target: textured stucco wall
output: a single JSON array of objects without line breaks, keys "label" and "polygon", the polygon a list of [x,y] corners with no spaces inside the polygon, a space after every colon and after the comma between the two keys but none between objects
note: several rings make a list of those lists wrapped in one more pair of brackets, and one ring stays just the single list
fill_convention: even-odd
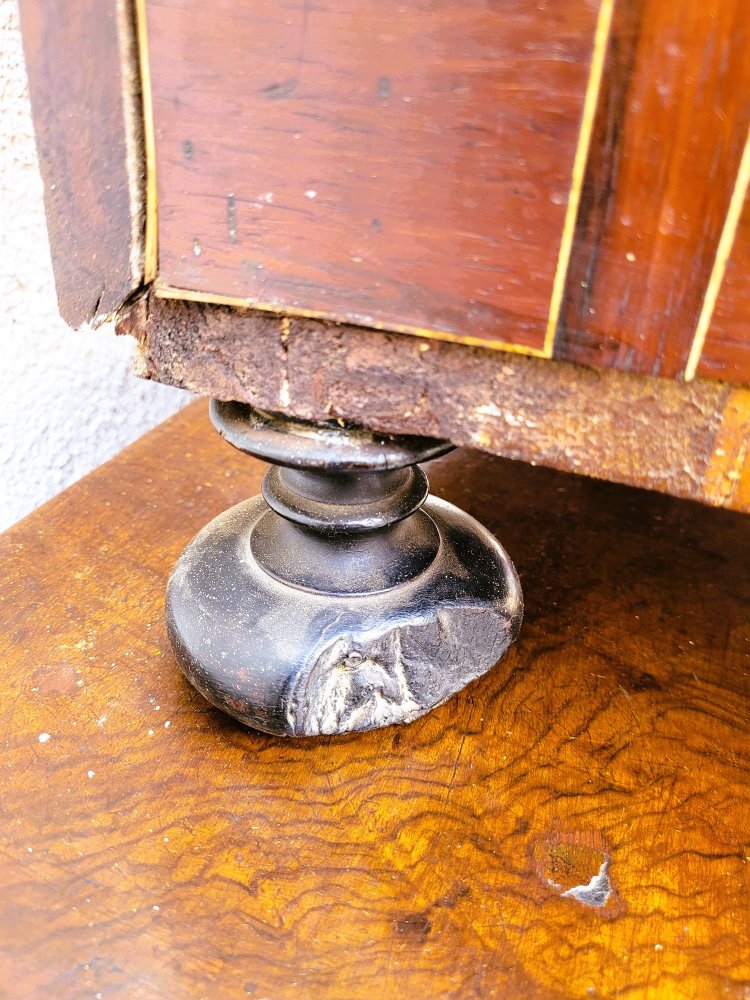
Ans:
[{"label": "textured stucco wall", "polygon": [[73,332],[58,317],[29,106],[16,0],[0,0],[0,289],[0,529],[7,526],[111,456],[188,400],[187,393],[139,380],[131,372],[132,339],[115,337],[111,327]]}]

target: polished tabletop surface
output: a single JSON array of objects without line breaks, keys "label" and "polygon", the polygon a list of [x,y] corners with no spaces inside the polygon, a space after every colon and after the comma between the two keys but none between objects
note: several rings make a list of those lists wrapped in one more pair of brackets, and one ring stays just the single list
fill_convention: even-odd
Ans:
[{"label": "polished tabletop surface", "polygon": [[170,567],[195,532],[226,507],[258,492],[265,465],[230,449],[211,428],[203,402],[190,406],[0,538],[2,793],[0,797],[0,996],[7,998],[207,998],[431,998],[748,997],[750,976],[750,517],[460,450],[427,466],[435,494],[462,506],[498,536],[518,566],[528,609],[519,642],[498,667],[431,714],[410,725],[348,737],[286,741],[251,732],[210,707],[182,678],[164,641],[163,594]]}]

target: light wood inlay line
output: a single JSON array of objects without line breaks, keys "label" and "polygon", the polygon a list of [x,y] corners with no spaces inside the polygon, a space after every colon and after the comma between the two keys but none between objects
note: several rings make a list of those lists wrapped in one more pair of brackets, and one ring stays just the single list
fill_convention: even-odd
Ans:
[{"label": "light wood inlay line", "polygon": [[590,147],[613,16],[614,0],[602,0],[598,16],[589,78],[584,102],[580,132],[574,162],[569,196],[555,275],[542,355],[549,358],[553,355],[554,341],[560,314],[573,244],[579,207]]},{"label": "light wood inlay line", "polygon": [[[173,287],[157,279],[154,285],[155,294],[159,298],[199,302],[270,313],[285,317],[293,317],[324,320],[351,326],[354,321],[331,312],[293,307],[271,303],[263,303],[256,300]],[[469,346],[490,348],[523,355],[547,358],[546,349],[539,349],[529,346],[469,336],[458,335],[451,332],[419,327],[406,324],[383,323],[369,317],[359,325],[374,330],[412,335],[424,338],[462,344]]]},{"label": "light wood inlay line", "polygon": [[750,130],[749,130],[728,210],[717,249],[716,255],[684,373],[685,381],[691,381],[695,376],[723,280],[727,263],[731,254],[740,217],[750,183]]},{"label": "light wood inlay line", "polygon": [[145,234],[144,257],[144,283],[148,284],[155,280],[158,274],[158,207],[153,108],[145,4],[146,0],[135,0],[135,11],[143,112],[143,127],[146,183],[145,184]]}]

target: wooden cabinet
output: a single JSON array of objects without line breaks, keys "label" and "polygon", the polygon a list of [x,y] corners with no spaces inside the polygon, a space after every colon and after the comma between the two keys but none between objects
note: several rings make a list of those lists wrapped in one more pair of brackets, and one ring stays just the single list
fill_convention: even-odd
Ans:
[{"label": "wooden cabinet", "polygon": [[139,337],[141,373],[197,391],[319,419],[334,415],[392,431],[440,434],[502,454],[744,509],[749,482],[750,342],[745,326],[750,308],[750,211],[745,207],[750,165],[750,24],[742,0],[554,0],[475,0],[246,2],[139,0],[134,5],[84,0],[63,16],[49,0],[23,0],[23,23],[61,309],[73,324],[115,313],[121,329]]}]

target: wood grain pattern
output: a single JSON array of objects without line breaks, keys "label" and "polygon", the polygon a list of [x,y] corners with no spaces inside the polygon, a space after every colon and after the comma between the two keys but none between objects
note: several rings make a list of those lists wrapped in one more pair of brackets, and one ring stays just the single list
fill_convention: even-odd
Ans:
[{"label": "wood grain pattern", "polygon": [[712,454],[703,479],[703,490],[714,497],[716,504],[750,512],[750,392],[740,389],[733,389],[727,398],[721,422],[714,441]]},{"label": "wood grain pattern", "polygon": [[746,430],[742,412],[750,399],[750,391],[703,379],[687,384],[611,371],[600,372],[569,364],[307,320],[281,319],[243,310],[151,297],[136,304],[120,321],[119,331],[138,338],[141,375],[220,399],[244,401],[258,407],[314,419],[337,416],[384,431],[442,437],[503,456],[750,511],[750,463],[741,462],[735,448],[719,446],[718,435],[734,437],[739,448]]},{"label": "wood grain pattern", "polygon": [[697,368],[698,375],[705,377],[721,377],[737,382],[750,382],[750,201],[746,197],[727,262],[706,338]]},{"label": "wood grain pattern", "polygon": [[565,0],[534,6],[520,0],[404,4],[393,0],[372,3],[332,0],[316,3],[229,5],[147,0],[147,10],[156,135],[161,280],[177,288],[251,300],[271,308],[314,311],[371,326],[438,331],[543,350],[587,87],[599,0]]},{"label": "wood grain pattern", "polygon": [[[4,791],[0,805],[0,980],[8,1000],[138,997],[142,1000],[321,997],[331,1000],[400,996],[462,998],[745,998],[750,980],[750,911],[748,902],[750,553],[748,521],[739,515],[462,451],[430,465],[434,491],[481,518],[508,546],[522,577],[528,609],[520,642],[497,669],[426,718],[402,729],[292,744],[245,730],[210,708],[189,688],[167,653],[161,618],[165,577],[186,540],[213,515],[258,489],[264,466],[233,451],[210,430],[203,404],[185,411],[2,537],[2,714]],[[601,907],[580,902],[569,890],[589,883],[605,863]]]},{"label": "wood grain pattern", "polygon": [[[736,179],[750,121],[750,25],[744,0],[723,0],[715,5],[689,0],[638,0],[616,5],[610,45],[557,341],[554,355],[584,363],[668,376],[680,375],[685,368]],[[701,373],[750,380],[750,369],[733,367],[728,358],[726,366],[702,366]],[[747,349],[748,336],[740,335],[742,357]]]},{"label": "wood grain pattern", "polygon": [[137,108],[138,74],[131,10],[127,0],[84,0],[70,5],[48,0],[20,0],[20,12],[38,154],[44,185],[44,196],[60,315],[72,326],[104,319],[114,311],[142,281],[142,221],[139,200],[141,123]]}]

